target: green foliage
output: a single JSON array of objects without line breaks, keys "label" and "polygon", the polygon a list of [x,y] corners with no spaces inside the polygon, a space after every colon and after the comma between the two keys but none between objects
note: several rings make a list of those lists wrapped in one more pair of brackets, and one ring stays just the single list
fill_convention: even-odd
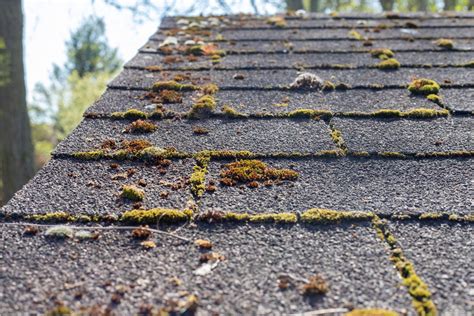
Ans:
[{"label": "green foliage", "polygon": [[10,81],[10,61],[5,41],[1,36],[0,39],[0,87],[9,83]]},{"label": "green foliage", "polygon": [[33,103],[29,105],[29,109],[32,122],[33,137],[36,153],[36,163],[38,167],[47,161],[50,151],[75,128],[80,121],[83,113],[104,91],[107,83],[120,68],[121,61],[117,56],[117,50],[109,47],[105,32],[105,24],[101,18],[91,17],[85,19],[79,28],[71,34],[70,39],[66,42],[67,60],[61,67],[54,63],[49,84],[37,83],[33,97]]}]

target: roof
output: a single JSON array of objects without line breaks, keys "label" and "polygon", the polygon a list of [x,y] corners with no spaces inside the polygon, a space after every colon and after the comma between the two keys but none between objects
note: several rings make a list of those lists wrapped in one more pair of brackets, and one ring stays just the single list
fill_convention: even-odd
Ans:
[{"label": "roof", "polygon": [[[376,308],[421,315],[437,311],[459,315],[472,311],[472,244],[474,153],[472,116],[474,112],[474,15],[465,13],[437,15],[411,14],[366,15],[362,14],[259,17],[244,15],[217,17],[169,17],[112,82],[103,96],[86,111],[84,121],[57,147],[50,162],[0,211],[0,249],[1,285],[0,314],[57,311],[114,312],[118,314],[145,314],[160,310],[185,314],[283,314],[313,311],[343,313],[352,309]],[[150,228],[137,230],[138,226],[147,224]]]}]

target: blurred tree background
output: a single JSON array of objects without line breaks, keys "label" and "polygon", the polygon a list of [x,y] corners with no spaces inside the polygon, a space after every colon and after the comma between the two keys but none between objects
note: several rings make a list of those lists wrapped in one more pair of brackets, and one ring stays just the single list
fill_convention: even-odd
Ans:
[{"label": "blurred tree background", "polygon": [[[53,64],[49,81],[36,84],[31,102],[27,106],[23,64],[23,20],[21,0],[0,0],[0,205],[5,202],[48,160],[52,149],[74,129],[80,121],[83,113],[105,90],[107,82],[120,71],[123,62],[118,56],[116,48],[110,47],[105,33],[106,25],[101,17],[91,16],[83,20],[80,26],[70,34],[70,39],[66,41],[67,61],[62,65]],[[474,0],[270,0],[248,0],[252,12],[256,14],[266,14],[269,8],[275,11],[304,9],[313,12],[371,12],[390,11],[401,12],[424,11],[459,11],[474,10]],[[242,8],[242,0],[195,0],[187,8],[175,0],[89,0],[93,3],[101,2],[117,10],[131,11],[135,23],[139,24],[146,19],[159,21],[155,18],[173,14],[187,15],[205,13],[238,13]]]}]

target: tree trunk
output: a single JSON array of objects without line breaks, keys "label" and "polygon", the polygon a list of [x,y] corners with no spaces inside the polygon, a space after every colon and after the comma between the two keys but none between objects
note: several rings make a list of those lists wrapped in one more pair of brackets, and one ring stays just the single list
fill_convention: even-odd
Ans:
[{"label": "tree trunk", "polygon": [[23,45],[22,41],[23,29],[22,0],[0,0],[0,45],[5,47],[0,50],[2,65],[0,80],[0,172],[2,184],[3,202],[7,202],[19,188],[30,179],[34,172],[33,157],[33,149],[31,137],[31,131],[26,102],[26,95],[24,79],[23,56]]},{"label": "tree trunk", "polygon": [[309,11],[312,12],[319,12],[321,11],[320,4],[320,0],[311,0],[310,2],[310,6]]},{"label": "tree trunk", "polygon": [[303,0],[286,0],[287,10],[294,11],[301,9],[303,9]]}]

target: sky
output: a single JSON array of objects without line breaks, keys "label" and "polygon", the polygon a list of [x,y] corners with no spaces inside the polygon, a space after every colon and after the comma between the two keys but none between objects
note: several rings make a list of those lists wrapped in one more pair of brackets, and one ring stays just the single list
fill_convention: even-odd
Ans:
[{"label": "sky", "polygon": [[[32,100],[32,93],[35,83],[40,82],[47,83],[53,63],[61,65],[66,61],[65,43],[69,38],[71,32],[77,28],[82,20],[90,15],[95,14],[105,19],[107,36],[111,47],[117,47],[121,58],[125,61],[129,60],[135,55],[137,51],[158,28],[160,21],[158,16],[152,20],[145,20],[141,23],[137,23],[130,12],[126,10],[117,10],[107,5],[101,0],[23,0],[24,22],[24,57],[26,76],[26,82],[28,94],[28,100]],[[234,6],[240,12],[250,12],[251,8],[248,1],[237,1],[238,5]],[[183,8],[188,8],[197,0],[178,0],[179,5]],[[215,10],[212,4],[202,9],[214,13],[222,13]],[[122,0],[122,3],[133,3],[135,0]],[[166,0],[157,0],[156,3],[162,3]]]}]

